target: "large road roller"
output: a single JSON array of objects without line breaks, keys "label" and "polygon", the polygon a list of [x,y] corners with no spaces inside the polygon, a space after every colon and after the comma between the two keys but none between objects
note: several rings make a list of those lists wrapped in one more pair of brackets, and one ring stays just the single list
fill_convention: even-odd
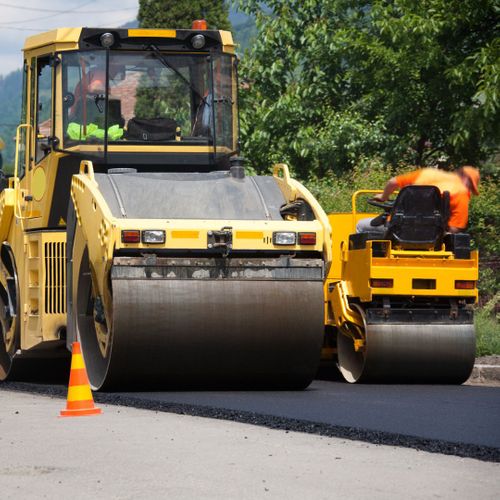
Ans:
[{"label": "large road roller", "polygon": [[[365,199],[381,190],[359,190],[352,196],[352,213],[329,214],[329,219],[333,228],[332,265],[325,283],[326,311],[325,316],[326,332],[323,359],[336,362],[343,376],[348,382],[417,383],[462,383],[470,376],[475,359],[475,336],[472,305],[477,301],[478,252],[471,250],[470,236],[466,233],[449,234],[446,230],[449,208],[449,197],[432,186],[408,186],[400,192],[392,203],[381,203]],[[373,232],[356,232],[356,222],[366,217],[372,217]],[[358,211],[358,207],[368,202],[384,209],[382,213]]]},{"label": "large road roller", "polygon": [[14,175],[4,181],[0,197],[0,325],[0,380],[21,370],[43,369],[39,361],[66,355],[73,341],[80,341],[92,388],[101,389],[144,387],[229,387],[304,388],[312,381],[319,363],[324,333],[324,281],[331,259],[331,230],[327,216],[306,188],[292,178],[286,165],[275,165],[272,175],[247,176],[238,150],[237,62],[231,33],[206,29],[202,21],[190,29],[171,30],[64,28],[33,36],[25,41],[22,122],[17,131],[17,149]]}]

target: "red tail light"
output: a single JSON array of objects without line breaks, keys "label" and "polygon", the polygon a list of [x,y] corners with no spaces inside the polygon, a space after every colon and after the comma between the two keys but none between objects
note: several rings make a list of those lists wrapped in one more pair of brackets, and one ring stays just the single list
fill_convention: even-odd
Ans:
[{"label": "red tail light", "polygon": [[393,288],[393,279],[388,279],[376,278],[374,279],[370,279],[370,286],[373,288]]},{"label": "red tail light", "polygon": [[140,231],[138,230],[123,230],[121,233],[121,238],[123,243],[139,243],[140,241]]},{"label": "red tail light", "polygon": [[475,288],[475,281],[463,280],[455,280],[455,288],[458,289],[464,289],[471,290]]},{"label": "red tail light", "polygon": [[312,232],[301,232],[303,233],[298,233],[299,241],[299,245],[315,245],[316,243],[316,233]]}]

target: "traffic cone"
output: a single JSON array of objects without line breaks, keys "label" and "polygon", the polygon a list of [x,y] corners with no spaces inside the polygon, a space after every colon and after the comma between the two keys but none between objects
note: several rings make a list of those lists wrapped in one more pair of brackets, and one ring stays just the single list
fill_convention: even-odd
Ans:
[{"label": "traffic cone", "polygon": [[74,342],[72,346],[72,356],[66,409],[60,411],[60,417],[86,416],[91,415],[102,414],[102,409],[95,407],[83,357],[81,351],[81,347],[79,342]]}]

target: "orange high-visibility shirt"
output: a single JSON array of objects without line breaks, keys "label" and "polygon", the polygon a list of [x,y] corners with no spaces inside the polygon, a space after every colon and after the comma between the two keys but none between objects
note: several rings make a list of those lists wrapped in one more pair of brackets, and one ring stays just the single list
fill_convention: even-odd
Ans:
[{"label": "orange high-visibility shirt", "polygon": [[448,222],[448,226],[463,229],[467,228],[468,218],[468,207],[471,194],[463,182],[458,174],[444,171],[433,168],[424,168],[397,176],[395,180],[400,188],[410,185],[429,185],[436,186],[441,192],[448,191],[450,194],[450,217]]}]

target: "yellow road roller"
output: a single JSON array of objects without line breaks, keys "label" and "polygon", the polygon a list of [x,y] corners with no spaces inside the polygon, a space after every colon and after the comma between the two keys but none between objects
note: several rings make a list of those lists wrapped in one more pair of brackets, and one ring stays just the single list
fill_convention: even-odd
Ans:
[{"label": "yellow road roller", "polygon": [[324,281],[331,259],[331,231],[327,216],[306,188],[291,178],[286,165],[275,165],[272,176],[247,176],[238,147],[237,62],[230,32],[203,29],[203,22],[192,29],[167,30],[80,28],[59,29],[27,38],[24,49],[22,122],[17,131],[17,149],[14,175],[6,180],[0,195],[0,379],[5,380],[20,367],[30,370],[30,360],[54,358],[67,352],[73,341],[80,340],[92,388],[99,389],[142,386],[180,387],[306,387],[315,375],[323,341]]},{"label": "yellow road roller", "polygon": [[[408,186],[401,191],[393,203],[370,203],[385,209],[381,214],[357,211],[365,198],[381,191],[373,190],[358,191],[352,196],[352,213],[330,214],[329,219],[333,229],[332,264],[325,285],[326,308],[325,321],[327,334],[323,357],[337,362],[343,377],[349,382],[463,383],[472,371],[475,354],[475,336],[472,305],[477,301],[478,253],[471,250],[469,234],[464,233],[450,234],[446,232],[449,208],[449,197],[432,186]],[[356,232],[356,222],[366,217],[372,217],[373,232]]]}]

